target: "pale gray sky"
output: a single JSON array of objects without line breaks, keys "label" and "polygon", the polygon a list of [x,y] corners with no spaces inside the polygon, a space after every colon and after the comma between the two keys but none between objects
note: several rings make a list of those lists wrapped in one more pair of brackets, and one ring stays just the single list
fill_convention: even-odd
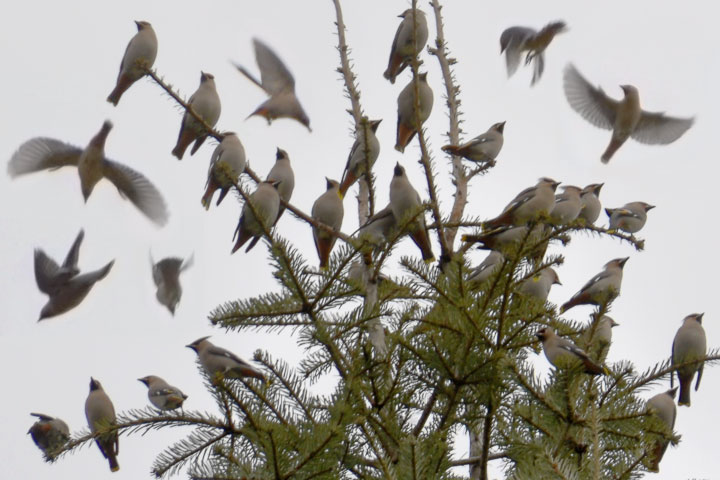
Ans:
[{"label": "pale gray sky", "polygon": [[[0,360],[4,373],[0,478],[108,478],[108,466],[94,445],[48,466],[26,433],[33,421],[28,412],[37,411],[64,418],[73,430],[86,427],[83,407],[91,374],[101,381],[119,411],[147,406],[146,388],[135,379],[150,374],[160,375],[188,393],[187,409],[215,410],[186,344],[202,335],[248,359],[258,347],[293,364],[303,354],[287,336],[226,333],[208,326],[207,313],[220,303],[277,289],[268,267],[268,254],[262,243],[248,254],[229,255],[240,207],[231,194],[220,207],[205,212],[200,205],[212,143],[180,162],[171,156],[182,114],[152,81],[141,80],[126,93],[116,109],[104,101],[115,82],[119,61],[139,19],[152,22],[159,39],[157,71],[187,96],[197,88],[201,70],[214,74],[223,106],[219,129],[237,131],[254,170],[264,176],[272,165],[276,146],[288,150],[297,177],[293,203],[307,212],[325,187],[324,176],[339,179],[351,144],[349,108],[339,76],[332,2],[130,1],[112,3],[83,1],[45,2],[30,0],[13,4],[0,31],[0,57],[5,65],[0,157],[8,160],[18,146],[32,137],[47,136],[84,146],[107,118],[115,124],[106,144],[107,155],[146,174],[165,196],[172,216],[166,228],[156,228],[104,181],[84,204],[74,168],[15,179],[0,174],[2,270],[0,277]],[[704,311],[709,345],[718,345],[716,231],[714,211],[717,171],[718,83],[716,11],[709,2],[611,1],[592,3],[569,1],[445,2],[446,32],[460,84],[466,138],[486,130],[490,124],[506,119],[506,142],[495,170],[471,183],[468,214],[492,217],[519,191],[545,175],[578,186],[605,181],[601,197],[605,206],[616,207],[637,199],[656,205],[641,235],[647,242],[642,254],[615,240],[580,235],[563,251],[567,262],[557,270],[564,285],[550,292],[550,302],[563,303],[609,259],[629,255],[622,292],[611,313],[618,323],[609,360],[631,359],[641,371],[669,355],[673,337],[685,314]],[[378,205],[385,205],[394,162],[402,161],[421,195],[426,198],[415,141],[403,156],[394,150],[397,95],[409,78],[404,73],[394,86],[382,78],[392,38],[407,0],[391,1],[344,1],[345,18],[364,109],[371,118],[384,118],[378,132],[382,147],[376,166]],[[570,61],[591,81],[616,99],[624,82],[638,86],[645,109],[698,118],[695,126],[679,141],[664,148],[627,142],[607,166],[598,161],[610,134],[591,126],[569,108],[562,91],[562,69]],[[668,450],[656,479],[715,478],[720,468],[715,439],[718,371],[708,367],[692,407],[679,409],[676,427],[683,441],[679,448]],[[46,299],[36,288],[32,270],[33,248],[40,247],[60,261],[81,227],[86,231],[79,267],[90,271],[115,258],[114,268],[76,310],[39,324],[35,321]],[[266,97],[228,63],[232,59],[256,71],[250,38],[257,35],[276,50],[295,75],[298,94],[311,120],[313,132],[284,119],[268,127],[261,118],[244,119]],[[547,52],[545,73],[537,87],[529,88],[531,71],[524,67],[508,81],[498,42],[501,31],[512,24],[539,27],[555,19],[565,19],[571,31],[556,38]],[[174,429],[121,438],[118,479],[146,478],[155,455],[190,431]],[[174,318],[155,301],[147,250],[157,257],[195,254],[195,265],[182,276],[185,293]],[[434,112],[426,125],[437,162],[444,210],[450,205],[449,165],[440,151],[448,124],[436,59],[423,55],[435,96]],[[310,228],[286,213],[277,230],[316,263]],[[351,233],[356,227],[355,186],[346,198],[344,232]],[[587,321],[590,307],[577,307],[567,316]],[[405,239],[402,250],[416,255],[415,246]],[[647,392],[647,397],[669,387],[664,383]]]}]

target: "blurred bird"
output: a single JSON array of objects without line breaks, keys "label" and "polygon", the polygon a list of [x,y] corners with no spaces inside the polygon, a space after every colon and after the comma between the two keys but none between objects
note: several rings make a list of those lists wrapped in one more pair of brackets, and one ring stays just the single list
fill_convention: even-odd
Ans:
[{"label": "blurred bird", "polygon": [[[666,424],[670,435],[673,432],[677,411],[674,400],[677,390],[677,386],[665,392],[656,395],[647,400],[647,411],[656,416]],[[649,471],[659,473],[659,465],[670,442],[670,439],[657,440],[652,452],[652,457]]]},{"label": "blurred bird", "polygon": [[161,410],[173,410],[182,407],[183,403],[188,397],[176,387],[170,385],[161,378],[156,376],[152,375],[137,379],[148,387],[148,398],[155,407]]},{"label": "blurred bird", "polygon": [[385,208],[377,212],[367,220],[365,224],[359,228],[357,236],[362,239],[376,246],[379,246],[387,241],[390,233],[396,225],[395,217],[393,214],[392,205],[388,204]]},{"label": "blurred bird", "polygon": [[224,132],[222,140],[215,149],[211,157],[206,186],[206,190],[202,198],[201,202],[205,209],[209,210],[212,198],[216,190],[220,189],[220,194],[216,204],[219,205],[233,186],[233,182],[237,183],[246,166],[246,157],[244,147],[234,132]]},{"label": "blurred bird", "polygon": [[[201,72],[200,84],[197,90],[192,94],[187,103],[198,116],[211,128],[215,126],[221,114],[221,102],[217,91],[213,74]],[[177,142],[171,154],[181,161],[187,148],[191,143],[195,142],[190,152],[191,156],[198,150],[208,136],[207,128],[186,110],[183,117]]]},{"label": "blurred bird", "polygon": [[542,214],[549,214],[552,210],[555,204],[555,191],[560,183],[546,177],[539,179],[537,184],[522,191],[507,205],[499,216],[484,223],[484,228],[495,228],[506,225],[520,225],[537,218]]},{"label": "blurred bird", "polygon": [[182,295],[182,289],[179,280],[180,273],[188,269],[193,263],[193,254],[186,260],[176,257],[171,257],[165,258],[155,263],[151,254],[150,259],[152,270],[153,280],[157,288],[156,293],[157,300],[163,305],[165,305],[173,316]]},{"label": "blurred bird", "polygon": [[[335,231],[339,231],[342,225],[344,213],[342,197],[339,191],[339,182],[326,178],[326,191],[317,199],[313,205],[311,213],[313,219],[330,227]],[[330,255],[337,238],[336,236],[320,228],[313,226],[313,235],[314,241],[320,262],[320,268],[327,269]]]},{"label": "blurred bird", "polygon": [[613,231],[617,230],[621,230],[631,234],[637,233],[645,225],[647,218],[647,212],[656,207],[643,202],[630,202],[620,208],[606,208],[605,211],[609,218],[609,229]]},{"label": "blurred bird", "polygon": [[504,255],[498,251],[492,250],[482,262],[476,267],[470,271],[467,281],[476,284],[480,284],[488,279],[501,268],[505,260]]},{"label": "blurred bird", "polygon": [[[409,234],[414,242],[422,252],[422,257],[425,262],[431,262],[434,258],[429,237],[425,223],[425,217],[420,196],[411,184],[403,168],[398,162],[394,169],[394,175],[390,184],[390,205],[397,224],[402,225]],[[415,216],[414,220],[410,221],[410,216]]]},{"label": "blurred bird", "polygon": [[550,213],[551,220],[556,223],[561,225],[565,225],[575,220],[579,215],[582,209],[581,190],[578,186],[567,185],[562,187],[564,192],[555,196],[555,204]]},{"label": "blurred bird", "polygon": [[581,349],[570,340],[558,336],[551,327],[546,327],[535,333],[542,343],[544,353],[549,362],[557,368],[565,368],[574,366],[573,364],[583,363],[585,373],[596,375],[609,374],[607,368],[594,362],[585,351]]},{"label": "blurred bird", "polygon": [[486,132],[461,145],[446,145],[442,147],[443,151],[450,154],[460,156],[475,163],[483,165],[487,164],[494,165],[496,157],[501,151],[504,141],[503,131],[504,132],[505,121],[492,125]]},{"label": "blurred bird", "polygon": [[628,138],[647,144],[669,144],[680,138],[694,123],[694,118],[680,118],[667,116],[662,112],[648,112],[641,109],[638,91],[633,85],[620,85],[625,97],[620,101],[609,98],[600,87],[593,87],[578,71],[572,64],[567,64],[564,75],[564,88],[567,99],[571,107],[586,120],[597,127],[612,131],[612,138],[606,150],[601,157],[602,163],[608,163],[612,156]]},{"label": "blurred bird", "polygon": [[343,175],[340,187],[340,193],[343,198],[347,191],[361,176],[365,174],[366,166],[371,169],[379,155],[380,145],[375,133],[382,120],[376,120],[368,121],[365,117],[360,124],[356,135],[356,139],[350,151]]},{"label": "blurred bird", "polygon": [[516,26],[505,29],[500,38],[501,54],[505,51],[508,77],[512,76],[516,71],[520,63],[521,55],[527,51],[525,65],[530,64],[534,59],[534,70],[531,85],[535,84],[540,78],[544,70],[544,51],[556,35],[568,31],[564,21],[556,21],[545,26],[539,32],[532,28]]},{"label": "blurred bird", "polygon": [[[681,365],[686,363],[701,360],[705,357],[707,349],[706,335],[702,325],[703,313],[687,315],[683,321],[683,325],[678,330],[675,336],[672,347],[672,365],[677,366],[676,371],[680,387],[678,406],[691,406],[690,394],[692,381],[697,371],[697,379],[695,388],[697,392],[702,375],[704,363],[700,362],[687,365]],[[673,386],[674,374],[671,374],[671,387]]]},{"label": "blurred bird", "polygon": [[601,204],[599,198],[600,191],[604,184],[600,183],[598,184],[592,184],[588,185],[582,189],[580,197],[581,197],[581,205],[582,205],[579,217],[585,219],[586,224],[593,225],[599,216],[601,211]]},{"label": "blurred bird", "polygon": [[31,413],[31,415],[37,417],[38,419],[27,432],[31,437],[40,450],[41,449],[46,456],[62,447],[70,438],[69,426],[63,420],[39,413]]},{"label": "blurred bird", "polygon": [[186,346],[197,353],[199,362],[209,376],[221,376],[225,378],[238,378],[253,377],[265,382],[266,380],[262,372],[247,362],[241,359],[226,349],[216,346],[207,340],[209,336],[199,339]]},{"label": "blurred bird", "polygon": [[311,131],[309,118],[302,107],[296,95],[294,78],[282,60],[263,42],[255,38],[253,42],[257,64],[260,70],[260,81],[247,70],[239,64],[233,64],[240,72],[268,94],[270,98],[263,103],[249,116],[258,115],[264,117],[270,125],[273,119],[282,118],[289,118],[297,120]]},{"label": "blurred bird", "polygon": [[427,82],[427,72],[419,74],[418,90],[419,94],[418,104],[417,119],[415,108],[416,104],[414,79],[412,79],[400,93],[397,100],[398,106],[398,116],[396,142],[395,149],[403,153],[405,149],[422,125],[429,117],[431,113],[433,105],[433,92]]},{"label": "blurred bird", "polygon": [[106,100],[116,106],[124,92],[137,81],[147,74],[145,68],[150,69],[153,65],[156,58],[158,47],[158,43],[156,35],[150,23],[145,21],[135,21],[138,31],[128,44],[121,63],[115,87]]},{"label": "blurred bird", "polygon": [[556,284],[562,285],[556,271],[551,267],[546,267],[532,276],[522,281],[518,288],[518,292],[525,296],[531,297],[543,302],[547,300],[551,287]]},{"label": "blurred bird", "polygon": [[[267,176],[266,181],[271,182],[280,182],[277,188],[281,199],[288,203],[291,199],[295,184],[294,173],[287,152],[277,147],[276,156],[276,161]],[[280,203],[279,211],[277,217],[273,223],[273,227],[285,211],[285,206]]]},{"label": "blurred bird", "polygon": [[622,280],[623,268],[629,257],[625,257],[612,260],[605,264],[603,271],[597,274],[591,279],[567,302],[561,306],[560,313],[563,313],[573,307],[579,305],[589,304],[598,305],[605,305],[614,299],[619,295]]},{"label": "blurred bird", "polygon": [[79,255],[79,251],[84,235],[84,230],[80,230],[65,259],[61,267],[41,249],[35,249],[34,256],[34,269],[36,282],[41,292],[48,293],[56,290],[80,272],[78,267]]},{"label": "blurred bird", "polygon": [[[264,181],[260,183],[254,193],[250,195],[248,201],[244,204],[242,212],[233,240],[237,240],[232,250],[232,254],[236,251],[252,238],[253,240],[248,246],[246,252],[253,248],[256,243],[265,233],[265,229],[270,230],[274,224],[278,215],[280,204],[280,197],[278,191],[279,182]],[[260,216],[260,220],[256,217],[255,213]]]},{"label": "blurred bird", "polygon": [[428,29],[426,17],[424,12],[418,9],[413,10],[411,7],[398,16],[403,19],[396,32],[391,49],[390,55],[387,68],[383,75],[387,79],[394,84],[396,78],[422,50],[426,43],[428,38]]},{"label": "blurred bird", "polygon": [[[106,429],[115,425],[116,417],[113,403],[103,389],[99,381],[91,377],[90,387],[90,391],[85,403],[85,412],[90,431],[94,434],[101,430]],[[117,458],[119,447],[118,431],[104,433],[96,438],[96,443],[104,457],[108,460],[111,472],[115,472],[119,470]]]},{"label": "blurred bird", "polygon": [[8,173],[13,177],[47,169],[53,170],[66,166],[74,166],[78,168],[83,196],[86,203],[96,184],[104,177],[114,184],[121,196],[128,199],[145,215],[157,224],[162,226],[167,222],[168,214],[164,200],[154,185],[140,173],[122,164],[106,159],[104,151],[105,141],[112,127],[111,121],[105,121],[100,131],[91,140],[85,149],[80,148],[57,140],[45,137],[36,137],[22,144],[12,157],[8,165]]},{"label": "blurred bird", "polygon": [[[590,349],[595,358],[603,362],[609,352],[609,348],[612,342],[612,328],[620,325],[607,315],[603,315],[597,323],[594,334],[592,338],[587,338],[587,342],[592,346]],[[591,330],[592,326],[586,328],[587,331]]]}]

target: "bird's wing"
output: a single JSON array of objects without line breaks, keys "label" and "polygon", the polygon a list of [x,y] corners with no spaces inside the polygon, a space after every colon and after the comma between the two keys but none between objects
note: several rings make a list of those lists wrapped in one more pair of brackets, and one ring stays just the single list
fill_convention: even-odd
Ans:
[{"label": "bird's wing", "polygon": [[563,349],[585,360],[589,360],[587,353],[572,342],[564,338],[559,338],[558,347]]},{"label": "bird's wing", "polygon": [[673,142],[680,138],[694,123],[694,118],[681,118],[665,116],[663,112],[647,112],[643,111],[640,119],[634,131],[632,132],[631,137],[638,142],[646,144],[668,144]]},{"label": "bird's wing", "polygon": [[213,345],[207,348],[208,353],[210,354],[227,358],[245,367],[252,368],[254,369],[254,367],[231,352],[223,348]]},{"label": "bird's wing", "polygon": [[109,272],[114,264],[114,259],[107,264],[103,267],[95,271],[90,272],[86,273],[76,276],[69,281],[72,283],[79,285],[91,286],[98,281],[104,278]]},{"label": "bird's wing", "polygon": [[40,249],[35,249],[34,254],[34,266],[36,282],[39,288],[43,293],[50,294],[59,270],[58,264]]},{"label": "bird's wing", "polygon": [[181,266],[180,271],[183,271],[189,268],[193,265],[194,261],[194,253],[191,253],[191,254],[188,258],[184,260]]},{"label": "bird's wing", "polygon": [[500,40],[501,48],[505,51],[506,57],[506,62],[508,77],[511,77],[516,71],[520,63],[522,49],[526,40],[536,34],[535,30],[525,27],[511,27],[502,32]]},{"label": "bird's wing", "polygon": [[8,166],[8,174],[13,177],[46,169],[56,169],[64,166],[77,165],[80,157],[83,151],[81,148],[53,139],[44,137],[37,137],[29,140],[20,146],[10,159]]},{"label": "bird's wing", "polygon": [[162,196],[155,186],[144,176],[138,172],[122,164],[109,160],[105,160],[103,166],[103,175],[114,184],[122,196],[130,200],[140,211],[157,224],[163,226],[167,221],[169,216],[165,202]]},{"label": "bird's wing", "polygon": [[63,264],[63,268],[69,271],[75,271],[77,274],[77,268],[79,257],[79,250],[84,237],[84,230],[80,230],[65,259]]},{"label": "bird's wing", "polygon": [[588,289],[597,283],[611,275],[611,273],[607,271],[602,271],[593,277],[582,287],[580,291],[584,291]]},{"label": "bird's wing", "polygon": [[262,86],[271,96],[286,90],[294,91],[295,83],[292,75],[280,58],[265,44],[257,39],[253,39],[257,63],[261,73]]},{"label": "bird's wing", "polygon": [[544,56],[543,52],[539,52],[531,58],[534,64],[533,72],[533,76],[531,82],[531,86],[536,84],[539,80],[542,75],[544,71]]},{"label": "bird's wing", "polygon": [[571,107],[586,120],[597,127],[609,130],[613,129],[618,102],[608,97],[601,88],[592,86],[578,71],[572,64],[568,64],[565,69],[564,78],[564,89],[566,97]]}]

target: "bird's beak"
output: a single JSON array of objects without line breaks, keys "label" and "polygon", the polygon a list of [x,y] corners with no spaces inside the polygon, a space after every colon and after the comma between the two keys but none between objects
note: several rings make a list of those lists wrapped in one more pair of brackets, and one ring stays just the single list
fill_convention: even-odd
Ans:
[{"label": "bird's beak", "polygon": [[619,263],[621,267],[624,267],[625,263],[629,260],[630,257],[626,257],[622,259],[621,259]]}]

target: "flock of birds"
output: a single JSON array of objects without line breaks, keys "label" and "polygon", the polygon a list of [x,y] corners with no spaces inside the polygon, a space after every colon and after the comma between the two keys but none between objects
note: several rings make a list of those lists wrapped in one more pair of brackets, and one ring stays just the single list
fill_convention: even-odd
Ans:
[{"label": "flock of birds", "polygon": [[[463,241],[476,243],[491,253],[471,272],[469,280],[478,285],[490,279],[503,264],[505,247],[540,234],[553,225],[566,225],[580,218],[592,226],[602,211],[599,195],[603,184],[592,184],[582,188],[568,185],[557,195],[558,182],[542,177],[537,184],[520,192],[497,217],[487,221],[481,233],[463,236]],[[37,137],[23,143],[9,161],[8,170],[11,177],[68,166],[77,167],[85,202],[100,179],[106,178],[151,221],[162,226],[168,221],[167,207],[157,188],[139,172],[105,157],[104,143],[113,125],[107,120],[84,149],[51,138]],[[641,110],[637,88],[630,85],[621,86],[625,97],[617,101],[589,83],[571,63],[564,72],[564,90],[570,106],[591,124],[612,131],[611,141],[600,159],[606,164],[629,137],[646,144],[667,144],[679,139],[694,121]],[[364,118],[359,126],[340,182],[327,178],[327,189],[312,206],[313,232],[321,269],[326,268],[343,219],[343,199],[348,189],[374,165],[381,147],[375,133],[381,121]],[[424,219],[422,200],[398,162],[390,186],[389,204],[374,215],[355,233],[365,244],[381,247],[400,225],[417,245],[425,262],[435,260]],[[97,270],[81,274],[78,266],[79,250],[85,234],[81,230],[61,266],[40,249],[35,250],[35,274],[38,288],[50,297],[40,314],[40,320],[63,314],[80,304],[92,287],[109,273],[114,261]],[[294,190],[294,175],[287,152],[278,147],[275,165],[245,203],[235,234],[233,252],[249,242],[247,252],[278,222]],[[238,64],[237,69],[270,96],[252,113],[271,121],[278,118],[293,118],[310,130],[310,121],[295,94],[294,78],[279,57],[263,41],[253,39],[260,80]],[[213,75],[202,71],[199,88],[189,99],[173,154],[180,160],[191,143],[191,155],[197,152],[220,117],[221,106]],[[553,22],[538,31],[525,27],[508,27],[500,37],[501,52],[506,56],[508,77],[514,74],[525,54],[525,65],[533,64],[532,85],[539,81],[544,69],[544,52],[556,34],[566,31],[565,22]],[[699,385],[707,344],[699,313],[686,317],[675,338],[671,354],[680,383],[679,405],[690,405],[690,387],[695,374]],[[605,350],[594,359],[569,339],[560,337],[548,326],[537,332],[548,361],[560,369],[580,362],[590,374],[607,374],[607,368],[602,363],[616,322],[608,316],[596,319],[595,338]],[[211,157],[206,190],[201,201],[207,210],[218,190],[218,206],[246,169],[245,149],[235,133],[223,132]],[[433,95],[425,72],[409,82],[398,96],[396,150],[403,152],[432,112]],[[137,21],[138,32],[128,44],[114,90],[106,100],[115,106],[131,85],[149,73],[157,54],[157,37],[149,22]],[[383,75],[392,83],[423,50],[429,35],[424,12],[410,8],[404,12],[393,41],[387,69]],[[113,471],[117,471],[118,435],[111,427],[116,421],[114,406],[97,379],[92,378],[85,408],[90,431],[99,433],[95,441]],[[253,377],[265,382],[264,373],[229,351],[211,344],[205,336],[186,346],[197,352],[199,362],[209,375],[227,378]],[[560,308],[560,313],[582,304],[606,305],[619,294],[626,257],[612,260]],[[465,144],[444,146],[443,151],[482,166],[493,165],[502,148],[505,122],[499,122]],[[174,314],[182,293],[178,275],[192,264],[192,258],[151,261],[157,299]],[[69,428],[61,419],[33,412],[38,419],[29,432],[37,445],[49,458],[69,440]],[[635,234],[644,226],[651,204],[635,201],[618,208],[606,208],[610,229]],[[148,387],[149,401],[159,410],[181,408],[187,396],[155,375],[138,379]],[[519,293],[545,301],[552,285],[560,283],[557,273],[550,266],[520,284]],[[673,430],[676,413],[674,398],[677,387],[648,400],[648,406]],[[656,472],[668,441],[658,442],[652,467]]]}]

